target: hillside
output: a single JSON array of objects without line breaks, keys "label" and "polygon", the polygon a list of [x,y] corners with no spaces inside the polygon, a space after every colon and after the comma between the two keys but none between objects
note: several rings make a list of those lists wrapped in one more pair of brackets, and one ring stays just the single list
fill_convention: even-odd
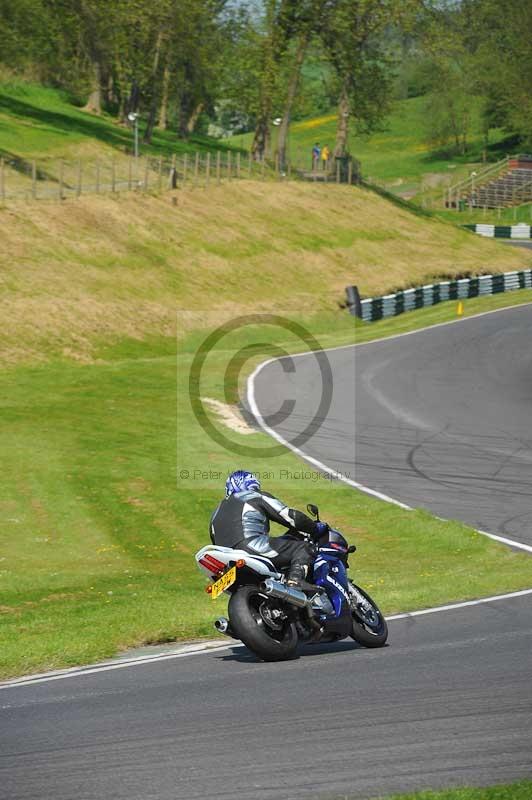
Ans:
[{"label": "hillside", "polygon": [[[107,115],[96,116],[83,111],[66,93],[29,82],[14,79],[0,81],[0,155],[20,159],[71,158],[91,158],[122,154],[132,151],[133,131]],[[397,102],[382,131],[371,136],[356,136],[352,130],[349,145],[350,151],[362,162],[364,175],[386,185],[394,191],[410,195],[418,191],[422,185],[429,186],[460,178],[470,165],[480,160],[483,143],[479,120],[474,108],[472,114],[471,153],[463,157],[454,157],[431,151],[424,138],[424,98],[420,97]],[[240,135],[224,141],[201,136],[193,136],[184,141],[169,131],[155,130],[151,145],[141,144],[141,153],[154,156],[167,156],[200,150],[224,149],[228,147],[249,150],[253,134]],[[336,129],[336,115],[333,109],[330,114],[314,117],[293,123],[290,131],[289,144],[292,159],[295,165],[309,168],[311,148],[316,141],[333,146]],[[493,149],[502,141],[502,133],[494,130],[491,134]],[[141,117],[140,126],[141,139],[144,123]]]},{"label": "hillside", "polygon": [[102,342],[115,342],[122,338],[174,337],[177,324],[182,333],[198,328],[204,329],[235,314],[259,311],[296,313],[308,317],[324,310],[338,315],[346,284],[356,283],[366,296],[457,272],[510,270],[531,263],[529,254],[396,208],[369,191],[342,186],[241,181],[207,189],[180,191],[159,196],[139,195],[84,197],[77,200],[0,208],[3,247],[0,256],[0,290],[3,312],[0,358],[4,364],[65,355],[86,361]]},{"label": "hillside", "polygon": [[[235,181],[207,189],[187,189],[161,195],[84,196],[77,200],[23,204],[1,209],[0,291],[2,315],[0,394],[3,480],[0,489],[0,577],[2,581],[0,675],[22,674],[44,668],[96,661],[134,644],[212,635],[212,610],[192,554],[205,542],[207,521],[220,496],[221,477],[241,463],[241,457],[209,436],[191,411],[189,375],[195,351],[214,324],[251,312],[273,312],[303,323],[325,346],[353,342],[356,327],[361,337],[376,336],[451,318],[454,304],[446,304],[369,326],[358,324],[339,306],[346,284],[356,282],[367,295],[457,270],[515,269],[531,261],[527,254],[401,209],[366,190],[337,185]],[[295,455],[285,453],[275,457],[252,458],[256,469],[271,471],[270,489],[300,508],[311,499],[325,508],[341,527],[354,532],[362,554],[356,564],[370,591],[378,581],[380,603],[387,612],[530,586],[528,559],[464,533],[464,526],[434,520],[424,512],[404,512],[335,484],[285,478],[302,467]],[[202,396],[221,404],[235,401],[239,370],[234,353],[262,358],[274,348],[301,349],[301,339],[285,331],[258,324],[236,332],[208,357],[201,378]],[[267,444],[263,433],[233,432],[208,408],[213,426],[253,449]],[[490,304],[522,302],[530,293],[489,298]],[[461,572],[464,545],[475,560],[475,571]],[[468,301],[466,314],[486,308],[486,298]],[[443,541],[434,580],[435,536]]]},{"label": "hillside", "polygon": [[[473,99],[471,113],[470,152],[464,156],[453,156],[434,150],[427,144],[425,134],[425,97],[417,97],[396,102],[392,112],[384,124],[384,130],[369,136],[359,136],[351,129],[349,141],[349,151],[361,161],[364,176],[385,184],[392,191],[410,196],[418,193],[422,185],[428,187],[437,184],[444,184],[449,180],[456,181],[468,172],[468,167],[481,161],[483,145],[483,137],[477,105]],[[337,119],[335,109],[328,114],[293,123],[290,131],[289,146],[292,160],[295,165],[310,169],[312,145],[316,142],[334,147]],[[502,131],[490,131],[490,143],[494,153],[490,158],[497,157],[496,152],[503,139]],[[251,133],[225,141],[239,147],[248,148],[251,141]],[[273,131],[275,149],[275,127]]]},{"label": "hillside", "polygon": [[[73,158],[82,158],[130,152],[133,146],[133,132],[128,126],[118,124],[114,118],[104,114],[98,116],[83,111],[66,93],[21,80],[0,81],[0,155],[29,159],[50,157]],[[223,144],[207,137],[193,136],[188,140],[178,139],[175,132],[156,130],[151,145],[140,144],[141,154],[169,155],[206,149],[224,148]],[[141,139],[144,129],[144,122],[141,117],[139,128]]]}]

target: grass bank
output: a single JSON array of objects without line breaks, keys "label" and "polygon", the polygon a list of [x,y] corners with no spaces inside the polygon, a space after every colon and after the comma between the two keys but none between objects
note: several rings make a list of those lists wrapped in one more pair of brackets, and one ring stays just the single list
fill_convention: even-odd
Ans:
[{"label": "grass bank", "polygon": [[[0,210],[4,248],[0,257],[0,294],[4,313],[0,341],[0,420],[2,479],[0,491],[0,675],[6,676],[93,661],[140,643],[210,635],[213,611],[193,562],[193,553],[206,541],[209,515],[220,497],[225,473],[241,465],[243,459],[207,436],[193,416],[188,395],[189,368],[200,341],[218,324],[248,313],[280,313],[300,321],[326,346],[371,338],[452,318],[454,307],[444,305],[363,327],[337,306],[347,283],[356,282],[367,295],[455,271],[507,270],[530,263],[528,255],[393,207],[370,192],[343,187],[246,183],[156,197],[101,198]],[[355,571],[388,612],[532,586],[532,561],[486,540],[460,524],[437,521],[424,511],[402,512],[305,470],[293,455],[285,453],[249,465],[267,475],[267,487],[297,507],[314,500],[359,544]],[[226,366],[238,350],[260,343],[299,351],[302,343],[283,330],[257,325],[238,330],[221,342],[205,364],[200,393],[223,403],[234,400],[238,375],[230,374],[228,400],[224,390]],[[465,312],[530,299],[530,292],[466,302]],[[269,444],[263,433],[229,434],[240,444]],[[216,414],[212,424],[228,433]]]},{"label": "grass bank", "polygon": [[[209,515],[221,496],[225,475],[244,460],[209,437],[194,419],[188,396],[189,367],[204,332],[185,335],[177,349],[173,338],[141,343],[131,339],[98,349],[91,365],[54,360],[42,365],[18,365],[5,369],[0,378],[3,483],[0,488],[0,575],[1,587],[0,674],[5,677],[47,668],[86,663],[109,656],[126,647],[142,643],[212,635],[212,616],[223,611],[223,601],[214,606],[203,591],[204,582],[193,562],[193,553],[206,542]],[[250,466],[262,473],[266,487],[298,508],[313,500],[359,547],[352,570],[388,613],[532,586],[532,559],[490,541],[460,523],[438,521],[425,511],[406,512],[376,500],[308,469],[289,452],[273,457],[255,458]],[[300,351],[301,342],[279,329],[251,326],[226,337],[206,361],[201,384],[201,395],[224,401],[224,370],[236,351],[260,342]],[[451,318],[455,312],[451,304],[443,305],[357,329],[357,339],[373,338]],[[326,346],[355,340],[353,319],[323,314],[303,321]],[[532,301],[532,291],[466,302],[466,313],[512,302]],[[238,446],[271,444],[263,433],[236,434],[212,415],[211,422]]]},{"label": "grass bank", "polygon": [[203,189],[189,189],[160,196],[84,197],[73,201],[34,204],[0,209],[3,248],[0,253],[0,295],[3,305],[0,344],[0,363],[10,364],[67,357],[87,362],[93,358],[99,344],[116,342],[126,337],[139,340],[175,336],[177,327],[182,336],[195,329],[207,329],[238,314],[265,311],[293,314],[306,318],[321,312],[333,312],[343,300],[345,285],[356,283],[366,297],[468,270],[473,273],[517,269],[530,265],[531,254],[477,237],[447,224],[414,215],[367,190],[341,186],[315,186],[311,184],[277,184],[247,181]]},{"label": "grass bank", "polygon": [[445,209],[434,210],[435,216],[439,219],[452,222],[459,225],[468,224],[468,223],[477,224],[514,225],[519,223],[532,224],[532,204],[524,204],[513,208],[495,209],[487,209],[485,213],[483,209],[467,210],[463,212],[459,212],[455,210]]},{"label": "grass bank", "polygon": [[[427,189],[440,185],[445,186],[449,181],[456,182],[468,173],[473,164],[477,164],[481,161],[484,144],[479,109],[473,100],[471,112],[470,150],[465,156],[455,155],[433,148],[427,143],[426,130],[426,97],[417,97],[396,102],[392,112],[385,122],[384,130],[369,136],[357,135],[352,127],[347,148],[361,162],[364,176],[386,184],[392,191],[414,195],[423,187]],[[328,114],[296,122],[291,125],[289,144],[293,163],[311,169],[311,151],[315,142],[334,148],[337,120],[335,110]],[[246,149],[251,145],[252,133],[224,140]],[[496,148],[503,140],[503,131],[492,131],[492,146],[495,151],[493,158],[497,159]],[[273,147],[276,134],[273,130]]]},{"label": "grass bank", "polygon": [[[102,157],[118,153],[131,152],[133,143],[133,132],[125,125],[118,124],[116,119],[107,114],[95,115],[84,111],[68,93],[15,78],[4,79],[0,81],[0,155],[14,156],[25,159],[51,157],[74,158]],[[150,145],[141,143],[141,154],[169,155],[202,150],[224,149],[223,143],[207,137],[193,136],[186,140],[178,139],[175,133],[156,129]],[[140,133],[142,138],[143,129],[141,120]]]}]

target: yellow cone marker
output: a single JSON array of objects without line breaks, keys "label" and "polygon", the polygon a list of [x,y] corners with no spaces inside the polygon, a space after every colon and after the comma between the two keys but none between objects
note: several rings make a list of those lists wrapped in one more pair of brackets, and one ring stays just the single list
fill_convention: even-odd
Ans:
[{"label": "yellow cone marker", "polygon": [[463,302],[461,301],[458,302],[457,311],[457,315],[459,316],[463,315]]}]

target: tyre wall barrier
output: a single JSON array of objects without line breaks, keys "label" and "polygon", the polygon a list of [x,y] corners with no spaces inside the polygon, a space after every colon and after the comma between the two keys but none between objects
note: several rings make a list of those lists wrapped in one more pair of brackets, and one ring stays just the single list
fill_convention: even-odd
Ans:
[{"label": "tyre wall barrier", "polygon": [[527,288],[532,288],[532,269],[453,280],[405,290],[380,297],[361,299],[357,286],[346,287],[347,305],[351,314],[369,322],[399,315],[403,312],[434,305],[444,301],[464,299]]},{"label": "tyre wall barrier", "polygon": [[516,239],[528,239],[532,238],[532,226],[525,223],[521,223],[513,226],[505,225],[469,224],[461,226],[482,236],[493,238]]}]

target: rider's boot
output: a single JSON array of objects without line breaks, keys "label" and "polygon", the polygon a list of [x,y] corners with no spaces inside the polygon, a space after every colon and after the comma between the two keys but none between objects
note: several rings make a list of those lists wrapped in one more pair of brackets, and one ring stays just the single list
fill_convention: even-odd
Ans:
[{"label": "rider's boot", "polygon": [[305,578],[307,573],[308,567],[297,563],[292,563],[289,570],[286,583],[288,587],[289,586],[293,588],[301,588],[301,583]]}]

